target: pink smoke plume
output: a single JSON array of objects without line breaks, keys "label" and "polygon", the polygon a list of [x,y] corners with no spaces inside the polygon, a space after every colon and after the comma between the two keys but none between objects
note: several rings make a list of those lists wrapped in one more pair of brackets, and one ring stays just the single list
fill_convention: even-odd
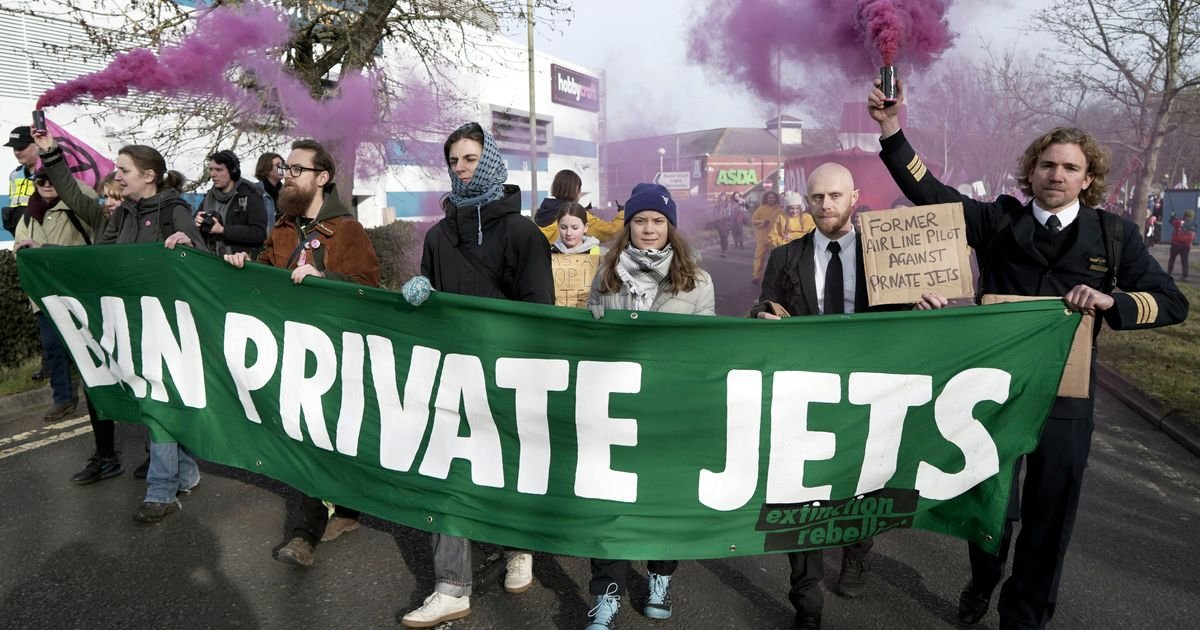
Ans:
[{"label": "pink smoke plume", "polygon": [[[349,71],[339,79],[337,89],[326,98],[314,98],[309,89],[282,64],[279,50],[291,36],[286,15],[276,9],[248,1],[240,6],[223,5],[200,14],[194,29],[176,44],[162,46],[156,53],[144,48],[117,55],[106,68],[51,88],[39,99],[38,108],[54,106],[88,97],[99,100],[128,94],[132,90],[153,94],[215,97],[233,105],[246,120],[264,119],[281,112],[287,137],[312,137],[326,145],[340,163],[350,163],[362,145],[380,147],[417,129],[425,128],[436,116],[438,108],[429,91],[420,85],[405,85],[406,99],[395,98],[386,111],[379,96],[382,82],[378,76]],[[375,175],[387,167],[383,159],[359,163],[359,175]],[[240,70],[252,75],[255,93],[238,82]]]},{"label": "pink smoke plume", "polygon": [[879,65],[892,65],[900,60],[913,68],[927,67],[953,44],[955,36],[949,29],[946,14],[953,0],[711,0],[698,11],[689,33],[690,58],[747,86],[766,101],[795,102],[810,96],[811,89],[778,80],[776,73],[776,63],[798,64],[812,71],[827,69],[847,77],[857,78],[875,75]]},{"label": "pink smoke plume", "polygon": [[177,44],[160,47],[157,54],[147,49],[137,49],[119,54],[106,68],[53,87],[42,95],[38,102],[37,108],[51,107],[89,96],[98,100],[128,94],[130,90],[171,95],[208,95],[232,100],[238,97],[239,91],[227,78],[227,73],[239,60],[280,47],[289,37],[288,24],[282,13],[264,6],[248,3],[239,8],[220,7],[202,14],[197,20],[195,29]]}]

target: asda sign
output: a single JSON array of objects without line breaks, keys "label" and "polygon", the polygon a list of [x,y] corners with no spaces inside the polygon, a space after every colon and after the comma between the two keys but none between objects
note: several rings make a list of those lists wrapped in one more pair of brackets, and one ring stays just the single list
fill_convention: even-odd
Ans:
[{"label": "asda sign", "polygon": [[759,184],[759,179],[756,171],[752,169],[723,169],[718,172],[716,184],[721,185],[753,186]]}]

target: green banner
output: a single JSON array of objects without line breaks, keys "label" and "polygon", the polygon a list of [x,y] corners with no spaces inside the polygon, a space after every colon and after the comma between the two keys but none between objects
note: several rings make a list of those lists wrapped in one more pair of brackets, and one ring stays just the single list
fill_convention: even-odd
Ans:
[{"label": "green banner", "polygon": [[417,309],[396,293],[311,277],[295,286],[285,271],[257,265],[238,270],[209,254],[150,245],[29,249],[18,256],[22,285],[56,323],[102,416],[149,425],[156,437],[171,436],[202,458],[274,477],[305,492],[405,525],[514,547],[575,556],[695,559],[836,546],[897,528],[914,527],[969,539],[993,549],[998,542],[1015,459],[1034,448],[1054,395],[1079,318],[1056,300],[953,309],[767,321],[614,311],[596,322],[588,311],[436,293]]}]

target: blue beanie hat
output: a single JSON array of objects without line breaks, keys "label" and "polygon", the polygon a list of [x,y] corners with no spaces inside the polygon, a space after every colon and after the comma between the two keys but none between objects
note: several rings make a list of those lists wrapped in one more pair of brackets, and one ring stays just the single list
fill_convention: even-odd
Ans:
[{"label": "blue beanie hat", "polygon": [[664,186],[657,184],[641,183],[634,186],[630,197],[625,204],[625,223],[630,223],[635,215],[642,211],[651,210],[661,212],[673,226],[678,227],[676,205],[669,192]]}]

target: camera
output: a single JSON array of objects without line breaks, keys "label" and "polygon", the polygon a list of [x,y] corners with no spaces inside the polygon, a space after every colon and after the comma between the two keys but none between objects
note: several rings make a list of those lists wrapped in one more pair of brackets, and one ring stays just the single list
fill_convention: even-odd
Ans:
[{"label": "camera", "polygon": [[199,228],[203,233],[209,233],[215,224],[220,221],[220,216],[218,212],[214,211],[201,211],[200,214],[202,218]]}]

